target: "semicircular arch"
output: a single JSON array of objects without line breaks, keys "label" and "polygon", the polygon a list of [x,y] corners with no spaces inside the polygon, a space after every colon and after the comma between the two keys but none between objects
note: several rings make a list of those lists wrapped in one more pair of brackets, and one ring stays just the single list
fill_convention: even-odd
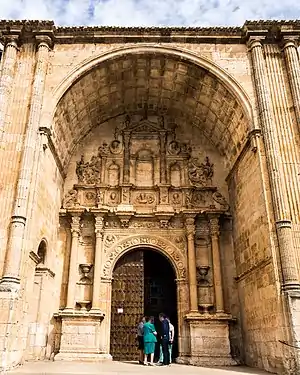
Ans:
[{"label": "semicircular arch", "polygon": [[153,235],[135,235],[124,238],[113,245],[106,255],[102,270],[103,277],[111,278],[116,264],[121,257],[132,250],[140,248],[148,248],[159,252],[167,258],[173,267],[177,279],[185,279],[187,271],[186,260],[182,252],[174,244],[162,237]]},{"label": "semicircular arch", "polygon": [[184,126],[191,126],[199,129],[224,157],[229,171],[239,152],[247,141],[248,132],[254,127],[251,102],[244,90],[231,75],[212,61],[187,50],[168,46],[138,45],[111,50],[95,57],[86,60],[68,75],[53,92],[52,103],[47,111],[53,120],[52,130],[53,140],[64,171],[68,168],[71,157],[78,143],[96,127],[111,122],[111,126],[123,121],[126,114],[138,114],[146,104],[153,114],[166,116],[167,122],[178,121]]},{"label": "semicircular arch", "polygon": [[249,120],[252,121],[253,113],[250,99],[244,90],[234,77],[213,61],[203,56],[197,54],[187,49],[165,46],[156,46],[149,44],[145,44],[145,45],[133,46],[113,49],[92,57],[88,58],[74,68],[60,83],[54,90],[52,98],[54,105],[52,109],[54,115],[56,109],[55,107],[68,89],[83,76],[103,62],[131,54],[150,53],[161,53],[172,56],[172,55],[184,60],[186,60],[210,72],[223,82],[227,88],[238,100],[244,109]]}]

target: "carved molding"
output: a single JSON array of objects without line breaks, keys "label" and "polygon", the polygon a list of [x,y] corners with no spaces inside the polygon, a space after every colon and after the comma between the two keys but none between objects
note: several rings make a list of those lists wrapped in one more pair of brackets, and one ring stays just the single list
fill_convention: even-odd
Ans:
[{"label": "carved molding", "polygon": [[116,243],[106,255],[103,268],[103,276],[107,277],[111,277],[114,267],[118,259],[128,251],[133,248],[144,247],[151,247],[156,249],[163,253],[171,262],[175,269],[177,279],[182,279],[186,278],[186,258],[179,249],[166,239],[157,236],[143,235],[135,235],[137,236],[127,237]]}]

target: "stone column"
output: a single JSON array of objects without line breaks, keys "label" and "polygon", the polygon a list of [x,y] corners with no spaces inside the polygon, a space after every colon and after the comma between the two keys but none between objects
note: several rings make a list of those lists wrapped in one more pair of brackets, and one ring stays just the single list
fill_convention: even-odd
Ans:
[{"label": "stone column", "polygon": [[262,43],[261,45],[260,37],[254,38],[249,39],[249,48],[251,56],[256,87],[257,98],[260,117],[260,122],[264,139],[271,189],[277,233],[282,270],[282,285],[284,290],[300,290],[300,285],[298,279],[298,275],[293,245],[291,223],[284,180],[283,178],[284,174],[282,165],[281,154],[278,144],[278,138],[275,129],[267,78],[268,74],[265,63]]},{"label": "stone column", "polygon": [[123,135],[124,151],[124,160],[123,179],[123,183],[128,184],[130,181],[130,132],[126,131],[125,130]]},{"label": "stone column", "polygon": [[298,51],[297,50],[298,44],[297,38],[293,39],[292,37],[283,37],[283,53],[285,58],[290,87],[291,89],[293,101],[294,106],[299,129],[300,129],[300,67]]},{"label": "stone column", "polygon": [[162,184],[166,184],[166,131],[160,131],[160,183]]},{"label": "stone column", "polygon": [[95,230],[96,240],[95,245],[94,268],[93,290],[92,305],[92,310],[100,310],[100,305],[101,301],[100,300],[101,278],[102,258],[103,244],[103,237],[104,219],[101,214],[95,214]]},{"label": "stone column", "polygon": [[190,296],[190,312],[198,312],[197,295],[197,288],[196,265],[195,247],[194,243],[195,231],[194,216],[186,217],[186,229],[187,239],[188,261],[189,284]]},{"label": "stone column", "polygon": [[77,280],[77,266],[78,250],[80,230],[80,213],[72,213],[71,232],[71,237],[72,235],[71,244],[70,256],[69,271],[68,283],[67,296],[67,304],[66,309],[73,310],[75,306],[76,278]]},{"label": "stone column", "polygon": [[12,217],[3,276],[1,282],[1,288],[10,289],[18,289],[20,282],[20,270],[26,219],[27,221],[27,211],[30,188],[32,177],[32,168],[34,161],[38,135],[45,81],[48,65],[50,44],[51,40],[49,37],[37,37],[38,44],[37,51],[37,61],[34,78],[29,116],[26,135],[24,143],[24,148],[22,156],[19,175],[17,185],[16,197]]},{"label": "stone column", "polygon": [[8,107],[15,74],[15,69],[17,58],[18,46],[17,42],[18,40],[18,36],[12,36],[7,39],[4,50],[2,58],[2,70],[0,80],[0,104],[1,102],[0,111],[0,141],[4,132],[5,120]]},{"label": "stone column", "polygon": [[216,313],[224,313],[224,303],[223,294],[222,279],[221,264],[220,257],[219,234],[219,221],[218,217],[210,217],[209,221],[210,223],[211,244],[212,248],[213,273],[214,277],[215,299]]}]

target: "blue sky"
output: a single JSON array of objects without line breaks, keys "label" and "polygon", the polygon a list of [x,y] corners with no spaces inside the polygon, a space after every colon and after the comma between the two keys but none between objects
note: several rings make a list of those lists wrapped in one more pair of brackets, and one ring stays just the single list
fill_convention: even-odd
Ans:
[{"label": "blue sky", "polygon": [[55,24],[63,26],[82,25],[99,26],[103,25],[116,26],[241,26],[245,20],[272,19],[295,19],[300,18],[300,0],[0,0],[0,19],[49,19],[54,20]]}]

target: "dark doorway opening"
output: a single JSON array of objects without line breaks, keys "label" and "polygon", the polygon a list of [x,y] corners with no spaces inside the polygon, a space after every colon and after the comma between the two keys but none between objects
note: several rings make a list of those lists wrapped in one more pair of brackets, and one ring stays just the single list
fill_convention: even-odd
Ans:
[{"label": "dark doorway opening", "polygon": [[[168,259],[158,252],[150,249],[139,249],[126,254],[118,261],[113,272],[112,293],[111,332],[111,346],[110,351],[114,360],[129,361],[138,360],[137,339],[136,341],[137,326],[142,316],[146,315],[155,317],[155,325],[159,333],[160,323],[158,317],[159,313],[163,312],[169,317],[175,329],[175,338],[173,348],[173,359],[178,356],[178,323],[177,312],[176,279],[174,270]],[[156,360],[159,356],[159,343],[156,348]]]}]

